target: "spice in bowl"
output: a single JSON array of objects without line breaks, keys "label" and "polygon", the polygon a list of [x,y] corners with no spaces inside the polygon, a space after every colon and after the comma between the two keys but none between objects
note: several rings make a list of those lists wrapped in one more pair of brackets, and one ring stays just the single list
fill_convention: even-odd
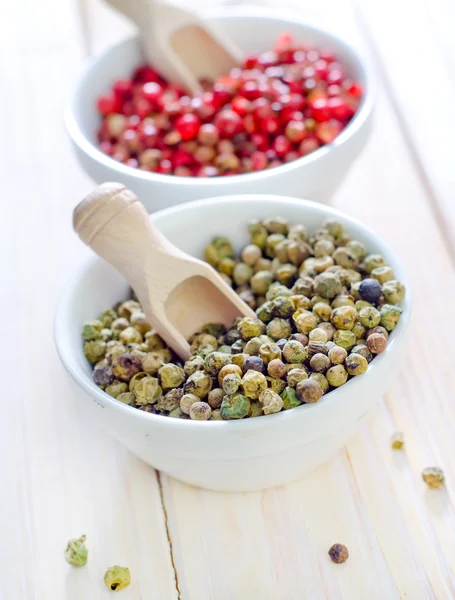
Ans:
[{"label": "spice in bowl", "polygon": [[99,147],[102,151],[128,166],[162,174],[193,177],[214,177],[248,173],[276,167],[304,156],[333,141],[354,116],[362,99],[362,86],[348,77],[345,68],[331,51],[295,42],[289,34],[282,34],[271,51],[249,56],[241,66],[211,82],[201,81],[204,91],[189,97],[180,87],[164,80],[162,76],[148,65],[137,68],[129,79],[116,80],[109,93],[98,98],[97,107],[102,119],[98,134]]},{"label": "spice in bowl", "polygon": [[[85,355],[93,367],[93,378],[96,384],[108,394],[123,403],[149,413],[191,420],[232,420],[273,414],[305,404],[316,403],[327,393],[366,373],[370,362],[387,347],[389,334],[398,324],[402,310],[398,305],[404,298],[405,290],[381,255],[369,253],[363,243],[352,239],[339,222],[327,221],[311,234],[303,224],[291,225],[283,218],[267,218],[249,223],[250,242],[237,257],[231,242],[224,236],[216,236],[205,249],[205,258],[250,307],[256,311],[256,318],[237,318],[227,329],[223,324],[209,323],[189,338],[193,356],[183,364],[150,327],[138,301],[134,298],[105,310],[95,319],[84,323],[82,331]],[[387,281],[383,276],[385,266],[388,270]],[[387,292],[394,288],[393,299]]]}]

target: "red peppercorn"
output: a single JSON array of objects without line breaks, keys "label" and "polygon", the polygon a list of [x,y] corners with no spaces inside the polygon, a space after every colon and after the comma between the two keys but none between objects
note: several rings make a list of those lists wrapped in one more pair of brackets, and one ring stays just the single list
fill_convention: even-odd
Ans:
[{"label": "red peppercorn", "polygon": [[104,116],[114,113],[119,112],[121,108],[121,102],[114,94],[109,95],[101,96],[98,101],[97,106],[98,111]]},{"label": "red peppercorn", "polygon": [[165,174],[202,177],[227,176],[272,168],[306,155],[323,145],[331,143],[349,122],[359,107],[363,93],[362,85],[345,77],[344,69],[332,52],[305,44],[296,44],[289,33],[283,33],[272,50],[246,58],[241,68],[237,67],[213,81],[201,81],[202,92],[189,97],[180,86],[167,82],[149,65],[140,65],[129,78],[115,80],[111,91],[98,99],[97,105],[102,121],[97,134],[100,150],[129,166]]},{"label": "red peppercorn", "polygon": [[214,121],[216,126],[217,127],[221,137],[229,137],[233,135],[241,130],[242,124],[240,116],[235,112],[229,109],[224,109],[217,114]]},{"label": "red peppercorn", "polygon": [[268,160],[264,152],[259,151],[255,151],[251,156],[252,164],[252,170],[255,171],[259,171],[265,169],[268,163]]},{"label": "red peppercorn", "polygon": [[183,140],[188,140],[193,139],[197,136],[201,123],[200,119],[195,115],[190,113],[180,116],[175,122],[175,128],[178,132]]},{"label": "red peppercorn", "polygon": [[312,117],[318,122],[323,122],[330,118],[331,114],[331,111],[328,105],[328,99],[321,97],[316,99],[310,104]]},{"label": "red peppercorn", "polygon": [[336,119],[343,120],[341,121],[347,120],[353,116],[354,112],[350,106],[341,98],[336,96],[327,99],[327,105],[330,110],[332,116]]},{"label": "red peppercorn", "polygon": [[343,128],[343,126],[341,122],[335,119],[331,119],[322,123],[318,123],[315,129],[315,133],[318,139],[324,144],[328,144],[332,142],[336,138]]},{"label": "red peppercorn", "polygon": [[166,174],[171,174],[172,172],[172,163],[168,160],[161,160],[157,168],[157,172],[159,173]]},{"label": "red peppercorn", "polygon": [[248,114],[251,110],[251,103],[245,97],[237,96],[233,98],[231,104],[232,110],[242,117]]},{"label": "red peppercorn", "polygon": [[290,121],[287,125],[285,131],[286,136],[291,142],[298,143],[302,141],[305,137],[307,133],[305,125],[302,121]]},{"label": "red peppercorn", "polygon": [[115,96],[122,102],[124,102],[131,99],[133,90],[133,84],[131,80],[123,79],[116,81],[113,86],[113,91]]},{"label": "red peppercorn", "polygon": [[299,147],[299,151],[302,156],[304,156],[312,152],[317,149],[320,145],[317,139],[313,136],[312,136],[305,139],[300,143]]},{"label": "red peppercorn", "polygon": [[143,85],[141,90],[143,97],[153,105],[157,105],[160,98],[163,92],[163,88],[156,82],[148,82]]},{"label": "red peppercorn", "polygon": [[281,157],[285,156],[291,149],[291,143],[287,137],[283,135],[278,135],[275,139],[272,146],[277,155]]}]

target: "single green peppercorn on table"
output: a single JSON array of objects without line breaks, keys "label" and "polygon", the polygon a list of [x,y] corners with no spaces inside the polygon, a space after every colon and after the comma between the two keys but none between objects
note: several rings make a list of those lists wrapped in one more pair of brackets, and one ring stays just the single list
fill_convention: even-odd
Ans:
[{"label": "single green peppercorn on table", "polygon": [[[371,143],[334,200],[335,206],[357,217],[381,234],[401,256],[413,285],[414,321],[405,372],[343,450],[307,478],[280,488],[254,494],[221,494],[199,490],[155,472],[87,420],[59,362],[52,339],[54,307],[64,282],[89,254],[71,232],[68,217],[74,203],[94,186],[78,169],[61,123],[60,111],[88,55],[99,52],[132,31],[99,0],[79,4],[68,0],[49,0],[44,4],[28,0],[10,4],[2,14],[2,73],[0,163],[3,188],[0,244],[2,249],[3,378],[2,483],[0,522],[3,552],[0,564],[0,595],[7,600],[104,600],[108,598],[176,600],[332,600],[344,597],[355,600],[452,599],[454,569],[455,421],[453,417],[453,331],[443,319],[455,296],[455,215],[453,201],[453,159],[449,151],[455,132],[451,116],[453,95],[454,21],[451,3],[437,0],[431,3],[384,2],[285,0],[279,10],[303,14],[309,21],[343,32],[367,54],[372,50],[384,76]],[[88,565],[76,569],[64,561],[66,543],[86,533]],[[130,568],[131,584],[117,595],[107,590],[102,577],[114,564]],[[430,490],[422,478],[423,470],[438,466],[445,473],[445,487]],[[350,558],[343,564],[333,564],[327,552],[335,544],[346,545]],[[438,93],[414,91],[424,72],[437,82]],[[391,435],[402,430],[406,442],[400,451],[391,449]],[[76,26],[79,15],[87,28]]]}]

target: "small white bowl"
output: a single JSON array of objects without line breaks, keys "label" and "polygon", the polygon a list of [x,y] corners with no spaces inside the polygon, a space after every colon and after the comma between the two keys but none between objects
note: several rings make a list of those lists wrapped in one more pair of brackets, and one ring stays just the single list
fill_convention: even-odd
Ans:
[{"label": "small white bowl", "polygon": [[228,194],[251,193],[287,194],[319,201],[328,201],[363,148],[370,134],[374,93],[374,83],[362,58],[351,46],[341,39],[283,14],[262,8],[230,7],[208,13],[207,18],[216,23],[221,23],[226,32],[246,54],[269,50],[283,30],[291,32],[297,41],[310,43],[333,50],[345,66],[349,75],[364,86],[365,95],[358,111],[350,123],[333,142],[304,157],[276,168],[255,173],[215,178],[179,177],[147,172],[124,165],[100,151],[97,146],[96,134],[100,121],[96,108],[97,98],[108,90],[116,78],[129,77],[134,68],[143,62],[138,39],[134,38],[123,41],[93,60],[76,88],[72,104],[66,116],[66,124],[80,163],[88,175],[97,183],[110,180],[122,182],[137,194],[150,212],[196,199]]},{"label": "small white bowl", "polygon": [[[90,366],[85,358],[80,332],[83,321],[93,318],[106,308],[127,297],[128,284],[111,266],[99,259],[92,259],[80,268],[65,288],[59,302],[55,322],[55,340],[61,360],[81,392],[80,399],[95,420],[135,454],[154,467],[180,480],[209,489],[227,491],[244,491],[257,490],[281,484],[302,476],[330,458],[348,440],[360,418],[377,402],[389,387],[405,356],[405,340],[410,314],[410,300],[409,289],[403,305],[404,312],[397,327],[391,335],[387,350],[370,363],[367,373],[354,379],[323,397],[317,404],[301,406],[278,414],[237,421],[190,421],[149,414],[123,404],[109,396],[93,383]],[[355,220],[331,208],[308,201],[278,196],[246,195],[208,199],[157,212],[152,218],[161,231],[179,248],[197,257],[202,256],[204,246],[217,234],[227,235],[239,249],[248,242],[246,223],[251,219],[277,215],[287,218],[293,223],[305,223],[311,231],[329,217],[341,221],[353,237],[365,243],[369,251],[382,254],[395,271],[396,278],[407,284],[400,262],[390,248],[370,230]]]}]

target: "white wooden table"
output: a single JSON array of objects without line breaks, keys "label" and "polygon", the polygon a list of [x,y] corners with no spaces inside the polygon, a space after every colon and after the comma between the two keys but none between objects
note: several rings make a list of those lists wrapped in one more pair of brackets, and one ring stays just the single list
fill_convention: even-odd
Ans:
[{"label": "white wooden table", "polygon": [[[154,472],[82,417],[57,358],[52,339],[53,310],[63,282],[88,253],[71,232],[70,210],[93,185],[77,167],[62,125],[62,109],[87,58],[131,31],[128,25],[95,0],[26,0],[4,3],[0,41],[0,145],[1,201],[0,242],[2,271],[0,357],[2,384],[0,528],[0,599],[5,600],[96,600],[110,597],[101,580],[106,567],[116,563],[130,566],[133,584],[119,596],[127,600],[196,600],[443,599],[455,599],[455,318],[455,180],[453,103],[455,96],[454,0],[381,0],[286,1],[310,21],[340,31],[368,53],[379,75],[380,87],[375,130],[371,142],[333,202],[370,225],[399,251],[413,280],[415,307],[407,370],[343,451],[307,479],[265,493],[225,495],[194,489]],[[87,533],[90,552],[88,567],[78,571],[68,568],[61,555],[67,538]],[[422,468],[437,464],[445,470],[447,487],[430,492],[420,478]],[[347,544],[351,557],[345,565],[331,565],[326,550],[336,541]],[[391,452],[389,438],[397,428],[406,432],[406,452]]]}]

